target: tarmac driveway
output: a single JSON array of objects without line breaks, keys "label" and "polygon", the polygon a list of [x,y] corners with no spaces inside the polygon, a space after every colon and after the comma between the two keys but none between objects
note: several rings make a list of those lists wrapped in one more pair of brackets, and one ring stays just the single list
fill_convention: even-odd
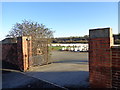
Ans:
[{"label": "tarmac driveway", "polygon": [[63,88],[50,83],[42,81],[42,80],[32,77],[26,75],[22,72],[16,70],[8,69],[3,69],[2,72],[3,72],[2,75],[2,87],[0,87],[2,89],[15,89],[15,88],[19,89],[20,87],[20,89],[29,88],[41,88],[39,89],[43,88],[42,89],[52,88],[66,90]]},{"label": "tarmac driveway", "polygon": [[70,88],[87,88],[89,85],[88,80],[89,74],[88,70],[89,72],[88,63],[88,53],[86,52],[75,52],[59,51],[53,51],[52,54],[51,61],[54,62],[48,65],[32,67],[28,72],[24,72],[29,76],[31,76],[42,80],[56,84],[63,87]]}]

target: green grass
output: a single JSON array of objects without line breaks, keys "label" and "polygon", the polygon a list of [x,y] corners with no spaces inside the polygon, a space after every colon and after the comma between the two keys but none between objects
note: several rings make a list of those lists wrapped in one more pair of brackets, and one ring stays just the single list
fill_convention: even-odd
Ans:
[{"label": "green grass", "polygon": [[[52,50],[60,50],[63,49],[61,48],[66,46],[64,46],[49,46],[49,50],[51,51]],[[69,46],[67,47],[66,48],[70,47]],[[74,46],[70,46],[71,47],[72,47]]]},{"label": "green grass", "polygon": [[50,46],[49,49],[52,50],[61,50],[63,46]]}]

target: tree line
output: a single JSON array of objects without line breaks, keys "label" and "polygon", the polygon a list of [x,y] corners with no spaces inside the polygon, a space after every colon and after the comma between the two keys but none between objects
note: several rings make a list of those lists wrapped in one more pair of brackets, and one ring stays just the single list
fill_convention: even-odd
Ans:
[{"label": "tree line", "polygon": [[[43,38],[48,40],[49,43],[52,43],[50,42],[55,43],[88,43],[89,39],[89,35],[80,36],[78,37],[79,36],[70,37],[66,37],[54,38],[53,35],[54,31],[52,31],[49,27],[48,29],[45,25],[41,24],[40,24],[37,22],[32,21],[28,20],[22,20],[22,23],[18,23],[14,24],[14,25],[10,31],[8,32],[10,33],[6,35],[6,37],[11,38],[16,38],[22,36],[32,36],[33,41],[34,41],[33,44],[33,45],[37,45],[38,44],[34,43],[35,42],[38,40],[44,39]],[[113,35],[114,39],[114,43],[116,44],[120,44],[120,32],[119,34]]]}]

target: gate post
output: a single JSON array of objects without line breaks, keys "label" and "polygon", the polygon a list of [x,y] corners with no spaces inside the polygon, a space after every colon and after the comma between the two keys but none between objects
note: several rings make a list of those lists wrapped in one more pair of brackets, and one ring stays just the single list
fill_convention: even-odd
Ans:
[{"label": "gate post", "polygon": [[89,32],[89,38],[90,36],[89,45],[89,67],[90,77],[89,75],[90,79],[89,77],[90,87],[93,88],[111,88],[112,86],[112,78],[111,74],[112,76],[111,61],[112,60],[111,53],[111,47],[113,44],[113,39],[112,32],[111,28],[101,28],[97,29],[90,29]]},{"label": "gate post", "polygon": [[18,37],[17,40],[17,44],[18,56],[19,66],[22,71],[26,71],[29,67],[30,61],[29,63],[30,59],[31,55],[32,57],[32,45],[31,36],[21,36],[23,37]]}]

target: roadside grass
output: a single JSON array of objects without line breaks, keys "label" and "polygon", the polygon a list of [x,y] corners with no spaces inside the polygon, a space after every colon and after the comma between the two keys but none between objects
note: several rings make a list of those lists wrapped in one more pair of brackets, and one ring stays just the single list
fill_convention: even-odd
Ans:
[{"label": "roadside grass", "polygon": [[[66,46],[49,46],[49,50],[60,50],[64,47]],[[70,47],[74,47],[72,46],[67,46],[66,48]]]},{"label": "roadside grass", "polygon": [[49,46],[49,49],[52,50],[61,50],[63,46]]}]

